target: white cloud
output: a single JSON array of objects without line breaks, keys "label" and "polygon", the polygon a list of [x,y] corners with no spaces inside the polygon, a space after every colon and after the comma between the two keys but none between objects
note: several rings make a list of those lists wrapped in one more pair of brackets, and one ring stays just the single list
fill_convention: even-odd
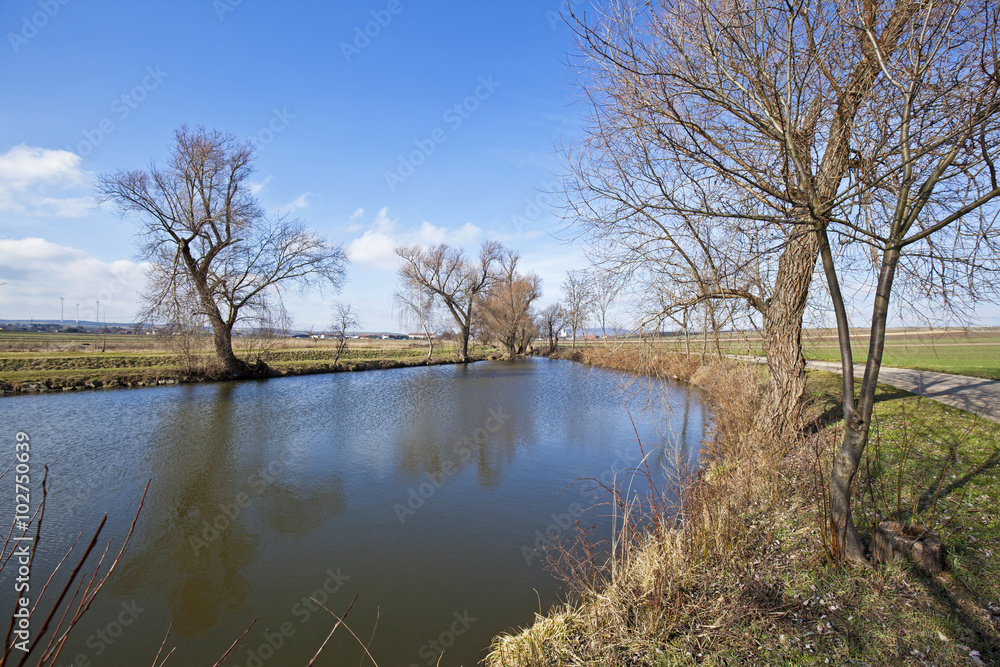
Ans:
[{"label": "white cloud", "polygon": [[255,196],[265,189],[268,184],[270,183],[273,178],[273,175],[269,175],[261,181],[248,181],[248,185],[250,190],[250,193]]},{"label": "white cloud", "polygon": [[25,183],[35,181],[47,182],[58,181],[67,181],[77,185],[83,182],[83,173],[80,167],[81,157],[69,151],[45,149],[21,144],[10,149],[0,157],[0,181]]},{"label": "white cloud", "polygon": [[378,267],[393,270],[397,269],[397,259],[393,250],[401,241],[393,235],[397,220],[389,219],[387,207],[383,207],[378,213],[370,226],[361,237],[355,239],[348,244],[349,256],[353,262],[373,264]]},{"label": "white cloud", "polygon": [[461,242],[470,242],[476,240],[482,233],[482,229],[470,223],[466,223],[456,232],[456,239]]},{"label": "white cloud", "polygon": [[419,236],[420,240],[423,244],[434,245],[448,242],[449,238],[448,230],[440,227],[437,227],[426,221],[421,224],[419,231]]},{"label": "white cloud", "polygon": [[388,209],[384,206],[361,236],[348,243],[348,248],[352,262],[370,264],[383,269],[395,270],[398,266],[398,259],[393,251],[396,246],[403,244],[435,245],[445,243],[454,246],[462,247],[473,243],[483,234],[483,230],[469,222],[456,230],[439,227],[425,221],[416,229],[399,229],[397,220],[389,218]]},{"label": "white cloud", "polygon": [[343,231],[348,234],[358,232],[366,229],[368,225],[360,221],[364,214],[364,209],[359,207],[350,216],[347,221],[349,224],[345,227]]},{"label": "white cloud", "polygon": [[20,196],[6,196],[2,184],[0,184],[0,211],[35,218],[76,218],[86,216],[95,205],[95,201],[90,197],[70,197],[62,198],[43,196],[36,193],[25,193]]},{"label": "white cloud", "polygon": [[281,215],[288,215],[298,210],[308,208],[309,205],[307,199],[310,193],[306,192],[301,195],[291,202],[276,209],[277,213]]},{"label": "white cloud", "polygon": [[0,319],[40,319],[57,320],[60,316],[60,297],[65,297],[65,317],[67,321],[75,320],[77,302],[81,320],[95,320],[96,301],[100,301],[101,320],[128,322],[133,320],[139,307],[139,294],[145,286],[145,266],[128,260],[102,261],[81,250],[53,243],[42,238],[0,239],[0,282],[7,282],[0,289]]},{"label": "white cloud", "polygon": [[444,243],[451,245],[463,246],[477,240],[482,234],[482,229],[470,223],[465,224],[457,230],[449,230],[445,228],[435,226],[425,220],[420,227],[416,242],[426,245],[434,245]]},{"label": "white cloud", "polygon": [[[81,168],[81,157],[69,151],[47,149],[19,144],[0,155],[0,212],[25,217],[78,217],[86,214],[93,202],[89,196],[79,196],[79,191],[86,188],[90,176]],[[76,196],[58,196],[56,194],[75,191]]]}]

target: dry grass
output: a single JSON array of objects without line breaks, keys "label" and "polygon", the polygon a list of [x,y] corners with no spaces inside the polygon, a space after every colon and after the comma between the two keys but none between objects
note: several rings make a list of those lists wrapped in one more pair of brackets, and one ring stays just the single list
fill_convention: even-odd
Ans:
[{"label": "dry grass", "polygon": [[[1000,640],[1000,567],[980,562],[980,579],[971,580],[965,565],[970,548],[994,538],[989,523],[963,521],[963,530],[978,530],[977,536],[945,534],[957,554],[954,571],[933,578],[909,564],[841,569],[826,559],[821,538],[823,473],[838,439],[836,416],[830,414],[832,384],[823,375],[810,382],[815,398],[810,414],[821,420],[812,435],[789,443],[769,443],[751,428],[762,389],[759,370],[731,364],[707,366],[649,351],[638,353],[591,349],[578,355],[580,361],[694,381],[704,388],[716,406],[715,428],[703,451],[704,470],[689,479],[679,502],[668,507],[654,500],[641,506],[624,504],[617,493],[618,512],[628,518],[617,535],[611,560],[594,558],[595,549],[567,543],[550,559],[554,569],[571,581],[567,603],[522,631],[496,637],[487,666],[746,664],[998,664]],[[968,451],[968,474],[949,468],[959,479],[974,477],[995,491],[1000,482],[983,464],[1000,441],[1000,434],[990,430],[977,436],[983,447],[977,456]],[[909,483],[917,495],[940,487],[938,464],[928,478]],[[897,394],[890,394],[881,409],[891,414]],[[913,462],[914,476],[929,465]]]}]

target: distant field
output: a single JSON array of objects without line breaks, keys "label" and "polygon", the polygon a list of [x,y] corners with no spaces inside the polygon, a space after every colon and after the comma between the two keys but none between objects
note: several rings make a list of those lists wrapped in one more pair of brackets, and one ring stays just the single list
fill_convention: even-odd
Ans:
[{"label": "distant field", "polygon": [[[6,331],[0,331],[0,355],[6,356],[19,353],[33,353],[56,354],[71,352],[139,352],[146,353],[169,352],[176,349],[180,343],[177,338],[169,336],[155,336],[120,334],[45,333]],[[332,350],[335,344],[332,339],[273,338],[273,349],[285,350],[296,349]],[[357,340],[351,339],[348,346],[390,350],[426,348],[426,342],[403,340]],[[233,338],[235,350],[245,349],[251,342],[251,338],[236,336]],[[210,336],[204,336],[200,346],[207,351],[211,346]],[[435,349],[441,344],[435,342]]]},{"label": "distant field", "polygon": [[[181,340],[175,337],[114,334],[64,334],[0,331],[0,387],[8,389],[25,384],[53,384],[61,386],[77,386],[98,383],[155,383],[160,380],[172,380],[189,374],[208,364],[214,357],[208,336],[195,340],[190,349],[185,350]],[[291,373],[328,370],[333,361],[335,340],[289,339],[267,340],[263,358],[275,370]],[[427,346],[424,342],[400,340],[350,340],[340,362],[393,361],[415,361],[426,356]],[[455,356],[455,344],[438,342],[435,346],[434,359],[442,359]],[[233,340],[237,355],[242,355],[250,345],[259,346],[262,342],[238,337]]]},{"label": "distant field", "polygon": [[[915,330],[894,329],[887,331],[883,365],[949,373],[1000,380],[1000,331],[955,329]],[[840,361],[839,346],[834,330],[806,330],[803,334],[804,354],[808,360]],[[761,356],[765,353],[760,338],[757,334],[728,333],[720,336],[718,346],[724,354],[743,354]],[[852,353],[856,364],[867,362],[868,332],[852,332]],[[657,345],[680,351],[686,350],[683,337],[660,340]],[[687,341],[692,354],[698,354],[703,348],[702,336],[694,335]],[[716,342],[710,338],[707,348],[710,353],[716,352]],[[588,340],[587,345],[596,344]]]},{"label": "distant field", "polygon": [[[211,359],[210,340],[204,336],[188,356],[177,338],[166,336],[31,333],[0,331],[0,387],[25,383],[110,380],[133,381],[179,377],[190,367]],[[1000,330],[889,330],[883,365],[951,373],[1000,380]],[[285,372],[303,372],[309,369],[322,369],[332,362],[335,342],[331,340],[297,339],[274,339],[264,358],[272,368]],[[686,345],[682,337],[655,340],[654,346],[699,354],[704,348],[710,353],[764,355],[760,338],[757,334],[728,333],[720,336],[718,344],[710,338],[706,347],[702,336],[692,335]],[[426,355],[426,343],[418,341],[374,340],[351,340],[341,361],[414,360]],[[806,358],[812,360],[839,361],[839,350],[835,332],[828,330],[806,330],[803,335]],[[852,338],[855,363],[865,363],[867,356],[867,336],[859,332]],[[651,344],[637,339],[626,340],[578,340],[578,346],[630,344]],[[450,343],[436,343],[435,360],[455,356],[455,345]],[[233,344],[238,354],[252,343],[249,339],[236,337]],[[569,346],[568,341],[560,341],[560,347]]]}]

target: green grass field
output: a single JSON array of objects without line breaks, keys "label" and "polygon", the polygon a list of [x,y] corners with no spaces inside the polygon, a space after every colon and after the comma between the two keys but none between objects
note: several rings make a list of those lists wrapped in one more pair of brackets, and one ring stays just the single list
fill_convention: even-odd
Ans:
[{"label": "green grass field", "polygon": [[[1000,331],[959,329],[941,330],[907,330],[895,329],[887,332],[883,361],[884,366],[917,369],[1000,380]],[[691,354],[698,354],[705,348],[710,354],[720,350],[724,354],[763,356],[764,350],[760,337],[756,334],[727,333],[721,335],[717,347],[714,339],[710,339],[706,347],[701,336],[692,335],[689,344]],[[840,362],[839,347],[834,330],[805,330],[803,334],[804,354],[807,360]],[[852,332],[852,350],[855,364],[866,363],[868,345],[867,332]],[[682,352],[687,348],[681,338],[660,339],[656,344]],[[595,342],[587,340],[586,345],[616,344],[621,341]]]},{"label": "green grass field", "polygon": [[[884,366],[908,368],[957,374],[1000,380],[1000,336],[984,337],[961,340],[938,339],[934,340],[912,340],[888,339],[882,361]],[[834,342],[806,342],[805,357],[811,360],[840,361],[839,346]],[[867,362],[867,341],[852,340],[852,353],[856,364]]]},{"label": "green grass field", "polygon": [[[861,531],[870,535],[877,514],[882,520],[895,520],[932,527],[939,532],[948,548],[948,579],[979,598],[981,604],[1000,600],[1000,560],[996,556],[1000,541],[1000,518],[994,510],[1000,503],[1000,425],[955,408],[885,385],[879,385],[870,438],[855,484],[856,520]],[[816,409],[824,409],[839,415],[840,375],[810,370],[808,387]],[[839,421],[828,426],[840,438]],[[833,450],[825,454],[832,461]]]},{"label": "green grass field", "polygon": [[[0,332],[0,389],[11,391],[26,385],[49,389],[68,387],[115,386],[158,383],[207,374],[214,356],[207,337],[195,340],[187,350],[178,338],[155,336],[10,332]],[[273,370],[285,374],[331,371],[336,348],[334,340],[292,339],[274,339],[266,342],[267,348],[262,357]],[[418,362],[427,356],[427,344],[417,341],[351,340],[340,359],[341,365],[386,361],[410,363]],[[433,360],[445,360],[455,356],[455,344],[438,342],[435,347]],[[234,347],[238,356],[244,356],[248,347],[262,343],[244,338],[235,338]],[[484,348],[472,348],[471,353],[489,353]]]}]

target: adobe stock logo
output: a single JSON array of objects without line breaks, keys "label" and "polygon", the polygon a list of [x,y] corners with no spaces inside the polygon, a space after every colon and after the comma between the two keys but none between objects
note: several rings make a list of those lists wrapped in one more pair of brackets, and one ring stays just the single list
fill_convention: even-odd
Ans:
[{"label": "adobe stock logo", "polygon": [[82,131],[83,140],[77,142],[74,146],[66,147],[69,151],[74,152],[82,157],[86,157],[102,144],[106,137],[117,130],[115,119],[120,123],[129,118],[132,114],[147,98],[151,93],[159,87],[170,74],[161,69],[160,65],[146,67],[143,78],[136,85],[113,100],[110,105],[110,110],[113,116],[107,116],[100,120],[96,126]]},{"label": "adobe stock logo", "polygon": [[537,225],[546,215],[557,211],[562,202],[560,193],[565,192],[566,188],[564,183],[557,181],[548,181],[543,183],[541,191],[535,197],[524,199],[524,209],[510,216],[510,222],[518,233],[526,231],[529,227]]},{"label": "adobe stock logo", "polygon": [[274,141],[276,136],[284,131],[297,116],[288,112],[287,107],[278,108],[274,107],[272,110],[272,115],[267,124],[261,127],[250,139],[254,146],[258,154],[268,145]]},{"label": "adobe stock logo", "polygon": [[225,14],[235,11],[235,8],[242,4],[243,0],[214,0],[213,7],[220,21],[225,21]]},{"label": "adobe stock logo", "polygon": [[39,11],[34,12],[30,17],[26,15],[22,17],[21,28],[17,33],[8,32],[7,38],[15,54],[19,54],[21,47],[27,44],[32,39],[39,34],[60,11],[62,6],[67,5],[71,0],[39,0],[38,5]]},{"label": "adobe stock logo", "polygon": [[[446,142],[449,136],[447,131],[442,127],[437,127],[427,137],[414,140],[415,148],[404,155],[399,155],[397,168],[393,170],[386,170],[383,175],[390,192],[394,192],[397,186],[413,175],[420,166],[437,150],[438,146]],[[452,131],[456,131],[480,108],[482,103],[489,99],[502,84],[494,80],[492,75],[478,77],[478,84],[472,93],[446,109],[442,115],[442,120]]]},{"label": "adobe stock logo", "polygon": [[545,11],[545,17],[551,30],[555,30],[560,27],[568,25],[567,21],[571,12],[578,12],[580,8],[580,0],[561,0],[556,5],[550,8]]},{"label": "adobe stock logo", "polygon": [[[453,613],[454,620],[450,622],[447,629],[441,632],[438,637],[423,644],[418,651],[418,656],[424,660],[425,664],[433,666],[441,663],[440,659],[446,649],[452,647],[461,636],[465,634],[478,619],[471,616],[467,609],[461,613],[457,611]],[[419,667],[419,663],[411,663],[408,667]]]},{"label": "adobe stock logo", "polygon": [[[456,475],[462,471],[462,467],[447,458],[442,464],[440,474],[425,473],[426,480],[417,486],[410,486],[405,504],[399,503],[394,504],[393,509],[401,525],[405,524],[438,490],[444,486],[449,477]],[[511,417],[501,407],[496,409],[490,408],[482,426],[460,440],[456,441],[453,446],[453,451],[463,465],[468,463],[490,439],[492,435],[497,433]]]},{"label": "adobe stock logo", "polygon": [[110,621],[103,626],[98,628],[87,637],[85,644],[90,649],[90,653],[78,653],[72,660],[71,667],[90,667],[96,663],[90,659],[100,657],[114,644],[139,617],[146,609],[138,606],[135,600],[121,602],[121,611]]}]

